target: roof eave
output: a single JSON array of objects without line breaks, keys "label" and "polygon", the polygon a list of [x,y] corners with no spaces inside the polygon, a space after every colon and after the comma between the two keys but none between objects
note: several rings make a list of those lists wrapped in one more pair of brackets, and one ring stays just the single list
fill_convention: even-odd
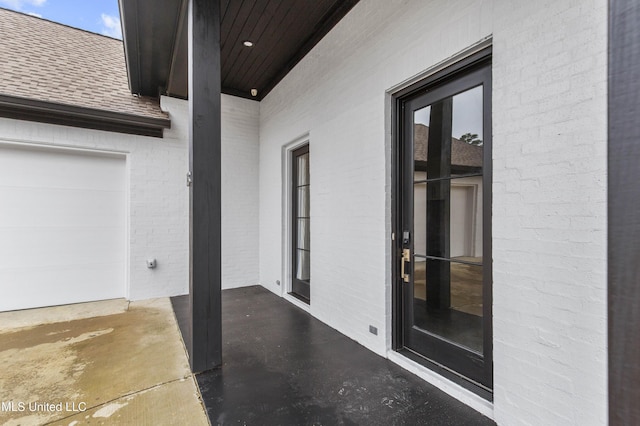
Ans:
[{"label": "roof eave", "polygon": [[176,41],[185,4],[185,0],[119,0],[119,4],[122,26],[124,50],[130,89],[132,93],[146,96],[157,97],[165,92],[173,60]]},{"label": "roof eave", "polygon": [[136,2],[125,2],[119,0],[119,9],[122,22],[122,33],[126,67],[128,76],[129,88],[132,94],[141,94],[140,60],[137,26],[137,11]]},{"label": "roof eave", "polygon": [[141,116],[131,114],[115,112],[37,100],[4,95],[0,95],[0,117],[32,121],[115,132],[154,137],[163,137],[163,130],[171,127],[171,121],[167,119]]}]

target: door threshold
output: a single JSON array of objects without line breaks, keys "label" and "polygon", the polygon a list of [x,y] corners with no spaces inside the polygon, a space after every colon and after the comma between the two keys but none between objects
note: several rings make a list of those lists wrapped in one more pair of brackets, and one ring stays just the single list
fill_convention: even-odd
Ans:
[{"label": "door threshold", "polygon": [[281,296],[289,302],[308,313],[310,313],[310,304],[293,295],[293,293],[285,293]]},{"label": "door threshold", "polygon": [[[434,369],[426,366],[423,358],[407,350],[398,351],[388,350],[387,357],[391,362],[416,375],[427,382],[482,414],[494,420],[494,416],[493,393],[482,389],[484,395],[480,395],[469,387],[470,383],[458,376],[456,381],[452,376],[457,376],[449,371],[448,375],[442,374]],[[422,358],[421,362],[415,358]],[[466,382],[466,386],[461,382]]]},{"label": "door threshold", "polygon": [[463,376],[438,363],[431,360],[407,348],[404,348],[396,352],[405,357],[438,375],[462,387],[484,399],[490,402],[493,402],[493,391],[485,386]]},{"label": "door threshold", "polygon": [[290,292],[288,295],[299,300],[304,303],[308,305],[310,305],[310,299],[296,293]]}]

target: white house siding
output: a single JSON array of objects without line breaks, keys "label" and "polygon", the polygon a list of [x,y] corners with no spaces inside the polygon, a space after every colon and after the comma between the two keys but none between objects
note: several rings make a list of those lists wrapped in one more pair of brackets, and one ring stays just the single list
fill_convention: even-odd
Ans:
[{"label": "white house siding", "polygon": [[[387,90],[489,36],[493,41],[493,187],[494,399],[493,415],[500,425],[586,425],[607,423],[606,356],[606,45],[607,3],[603,0],[560,0],[536,2],[445,0],[362,0],[260,104],[260,283],[277,294],[282,291],[275,281],[285,279],[283,242],[283,146],[308,132],[310,141],[311,199],[311,314],[383,356],[391,345],[390,236],[391,230],[389,120]],[[379,328],[378,336],[368,333],[369,324]]]},{"label": "white house siding", "polygon": [[258,184],[258,165],[259,151],[258,147],[259,109],[259,102],[222,94],[222,170],[222,285],[225,289],[258,284],[258,201],[259,197]]}]

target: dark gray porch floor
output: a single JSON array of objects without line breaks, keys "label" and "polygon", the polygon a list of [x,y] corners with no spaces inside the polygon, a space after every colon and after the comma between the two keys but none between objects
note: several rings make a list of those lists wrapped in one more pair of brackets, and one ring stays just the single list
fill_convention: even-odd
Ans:
[{"label": "dark gray porch floor", "polygon": [[[223,319],[223,368],[196,375],[211,423],[217,425],[491,425],[495,423],[429,384],[315,319],[305,312],[260,286],[222,291]],[[188,311],[187,295],[172,299],[178,320],[183,329]]]}]

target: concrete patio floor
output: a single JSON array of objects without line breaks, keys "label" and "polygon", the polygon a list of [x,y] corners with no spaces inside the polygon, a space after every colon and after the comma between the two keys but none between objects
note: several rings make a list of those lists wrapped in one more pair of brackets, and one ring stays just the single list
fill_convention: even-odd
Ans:
[{"label": "concrete patio floor", "polygon": [[129,303],[123,300],[118,300],[12,312],[0,313],[0,424],[13,425],[65,425],[102,424],[171,425],[175,424],[208,425],[209,421],[202,405],[199,391],[189,368],[188,362],[169,299],[154,299],[146,301]]}]

